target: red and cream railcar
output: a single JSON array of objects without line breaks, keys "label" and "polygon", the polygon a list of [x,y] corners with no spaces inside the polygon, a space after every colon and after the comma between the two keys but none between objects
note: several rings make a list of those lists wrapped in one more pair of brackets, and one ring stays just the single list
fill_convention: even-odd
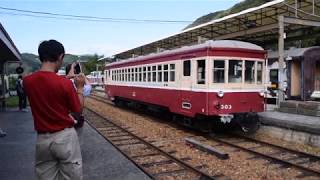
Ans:
[{"label": "red and cream railcar", "polygon": [[123,99],[141,102],[168,108],[171,112],[182,115],[186,117],[207,116],[221,116],[220,120],[225,123],[231,121],[234,115],[252,112],[260,112],[264,110],[264,72],[266,52],[260,46],[245,42],[229,40],[221,40],[219,41],[209,41],[203,44],[195,45],[134,58],[108,64],[105,69],[105,89],[106,93],[110,99],[115,101]]}]

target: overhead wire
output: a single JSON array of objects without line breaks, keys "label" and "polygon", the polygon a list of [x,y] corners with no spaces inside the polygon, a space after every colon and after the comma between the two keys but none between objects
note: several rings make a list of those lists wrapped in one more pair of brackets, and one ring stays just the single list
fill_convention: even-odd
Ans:
[{"label": "overhead wire", "polygon": [[[16,13],[8,12],[1,12],[0,10],[0,14],[10,15],[17,16],[23,16],[39,18],[57,19],[60,20],[60,19],[65,20],[72,20],[83,21],[100,22],[106,22],[106,21],[94,19],[87,19],[75,18],[61,17],[45,16],[29,14]],[[111,20],[109,21],[107,22],[118,22],[120,21],[113,20]],[[129,23],[143,23],[141,22],[126,22]],[[123,21],[122,21],[121,22],[125,22]]]},{"label": "overhead wire", "polygon": [[[5,14],[19,16],[28,16],[32,17],[49,18],[59,19],[72,20],[90,21],[101,22],[115,22],[134,23],[190,23],[193,21],[177,20],[169,20],[149,19],[144,19],[124,18],[118,18],[104,17],[92,16],[82,15],[64,14],[48,12],[40,11],[36,11],[26,10],[13,8],[1,7],[0,5],[0,10],[19,12],[17,13],[12,13],[6,12],[1,14]],[[38,15],[33,15],[36,14]]]}]

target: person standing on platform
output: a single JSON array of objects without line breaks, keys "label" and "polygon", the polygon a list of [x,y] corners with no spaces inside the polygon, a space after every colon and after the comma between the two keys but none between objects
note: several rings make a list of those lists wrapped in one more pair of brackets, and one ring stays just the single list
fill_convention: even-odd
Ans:
[{"label": "person standing on platform", "polygon": [[[78,74],[82,73],[81,69],[80,65],[81,66],[79,62],[73,62],[72,64],[68,64],[65,69],[66,71],[66,78],[70,79],[73,83],[74,84],[74,88],[76,88],[75,84],[74,83],[74,79]],[[73,114],[71,114],[76,121],[76,125],[75,127],[78,134],[79,142],[80,142],[80,146],[82,146],[82,141],[80,140],[84,138],[82,138],[82,133],[84,122],[84,117],[82,116],[78,116],[72,113]],[[87,78],[85,76],[85,83],[83,89],[83,94],[84,98],[90,95],[92,88]],[[85,99],[84,100],[85,102]]]},{"label": "person standing on platform", "polygon": [[19,110],[22,111],[28,112],[27,108],[26,110],[27,100],[26,95],[24,91],[23,84],[22,76],[20,74],[16,83],[16,90],[19,100]]},{"label": "person standing on platform", "polygon": [[82,158],[77,134],[74,128],[75,121],[70,114],[75,113],[81,114],[83,107],[83,88],[85,80],[83,73],[78,75],[74,78],[75,89],[72,83],[69,79],[59,76],[56,74],[63,63],[65,52],[63,45],[59,42],[55,40],[48,40],[40,43],[38,50],[40,60],[42,64],[40,70],[24,78],[23,85],[29,100],[34,121],[35,129],[37,133],[35,170],[37,178],[41,180],[54,180],[58,179],[79,180],[83,179],[82,170]]}]

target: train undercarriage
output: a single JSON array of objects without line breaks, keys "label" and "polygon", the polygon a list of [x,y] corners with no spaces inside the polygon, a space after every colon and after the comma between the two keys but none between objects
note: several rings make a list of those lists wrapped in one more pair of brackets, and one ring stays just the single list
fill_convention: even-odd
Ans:
[{"label": "train undercarriage", "polygon": [[246,134],[253,134],[258,130],[260,126],[260,122],[257,113],[252,112],[246,113],[236,113],[231,115],[213,116],[196,115],[196,117],[189,117],[178,114],[173,113],[169,111],[168,107],[162,107],[157,105],[149,104],[144,102],[140,102],[128,99],[117,97],[112,100],[117,106],[131,109],[151,115],[162,119],[174,121],[176,123],[205,132],[216,133],[231,131],[241,131]]}]

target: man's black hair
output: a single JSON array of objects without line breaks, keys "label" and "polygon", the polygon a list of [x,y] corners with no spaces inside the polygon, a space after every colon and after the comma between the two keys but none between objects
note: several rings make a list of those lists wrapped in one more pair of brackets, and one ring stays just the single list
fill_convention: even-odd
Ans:
[{"label": "man's black hair", "polygon": [[22,75],[20,75],[19,74],[18,79],[22,79]]},{"label": "man's black hair", "polygon": [[54,62],[58,61],[60,55],[63,54],[64,56],[65,52],[63,45],[59,42],[55,40],[48,40],[40,43],[38,50],[39,57],[41,62],[49,61],[50,62]]}]

